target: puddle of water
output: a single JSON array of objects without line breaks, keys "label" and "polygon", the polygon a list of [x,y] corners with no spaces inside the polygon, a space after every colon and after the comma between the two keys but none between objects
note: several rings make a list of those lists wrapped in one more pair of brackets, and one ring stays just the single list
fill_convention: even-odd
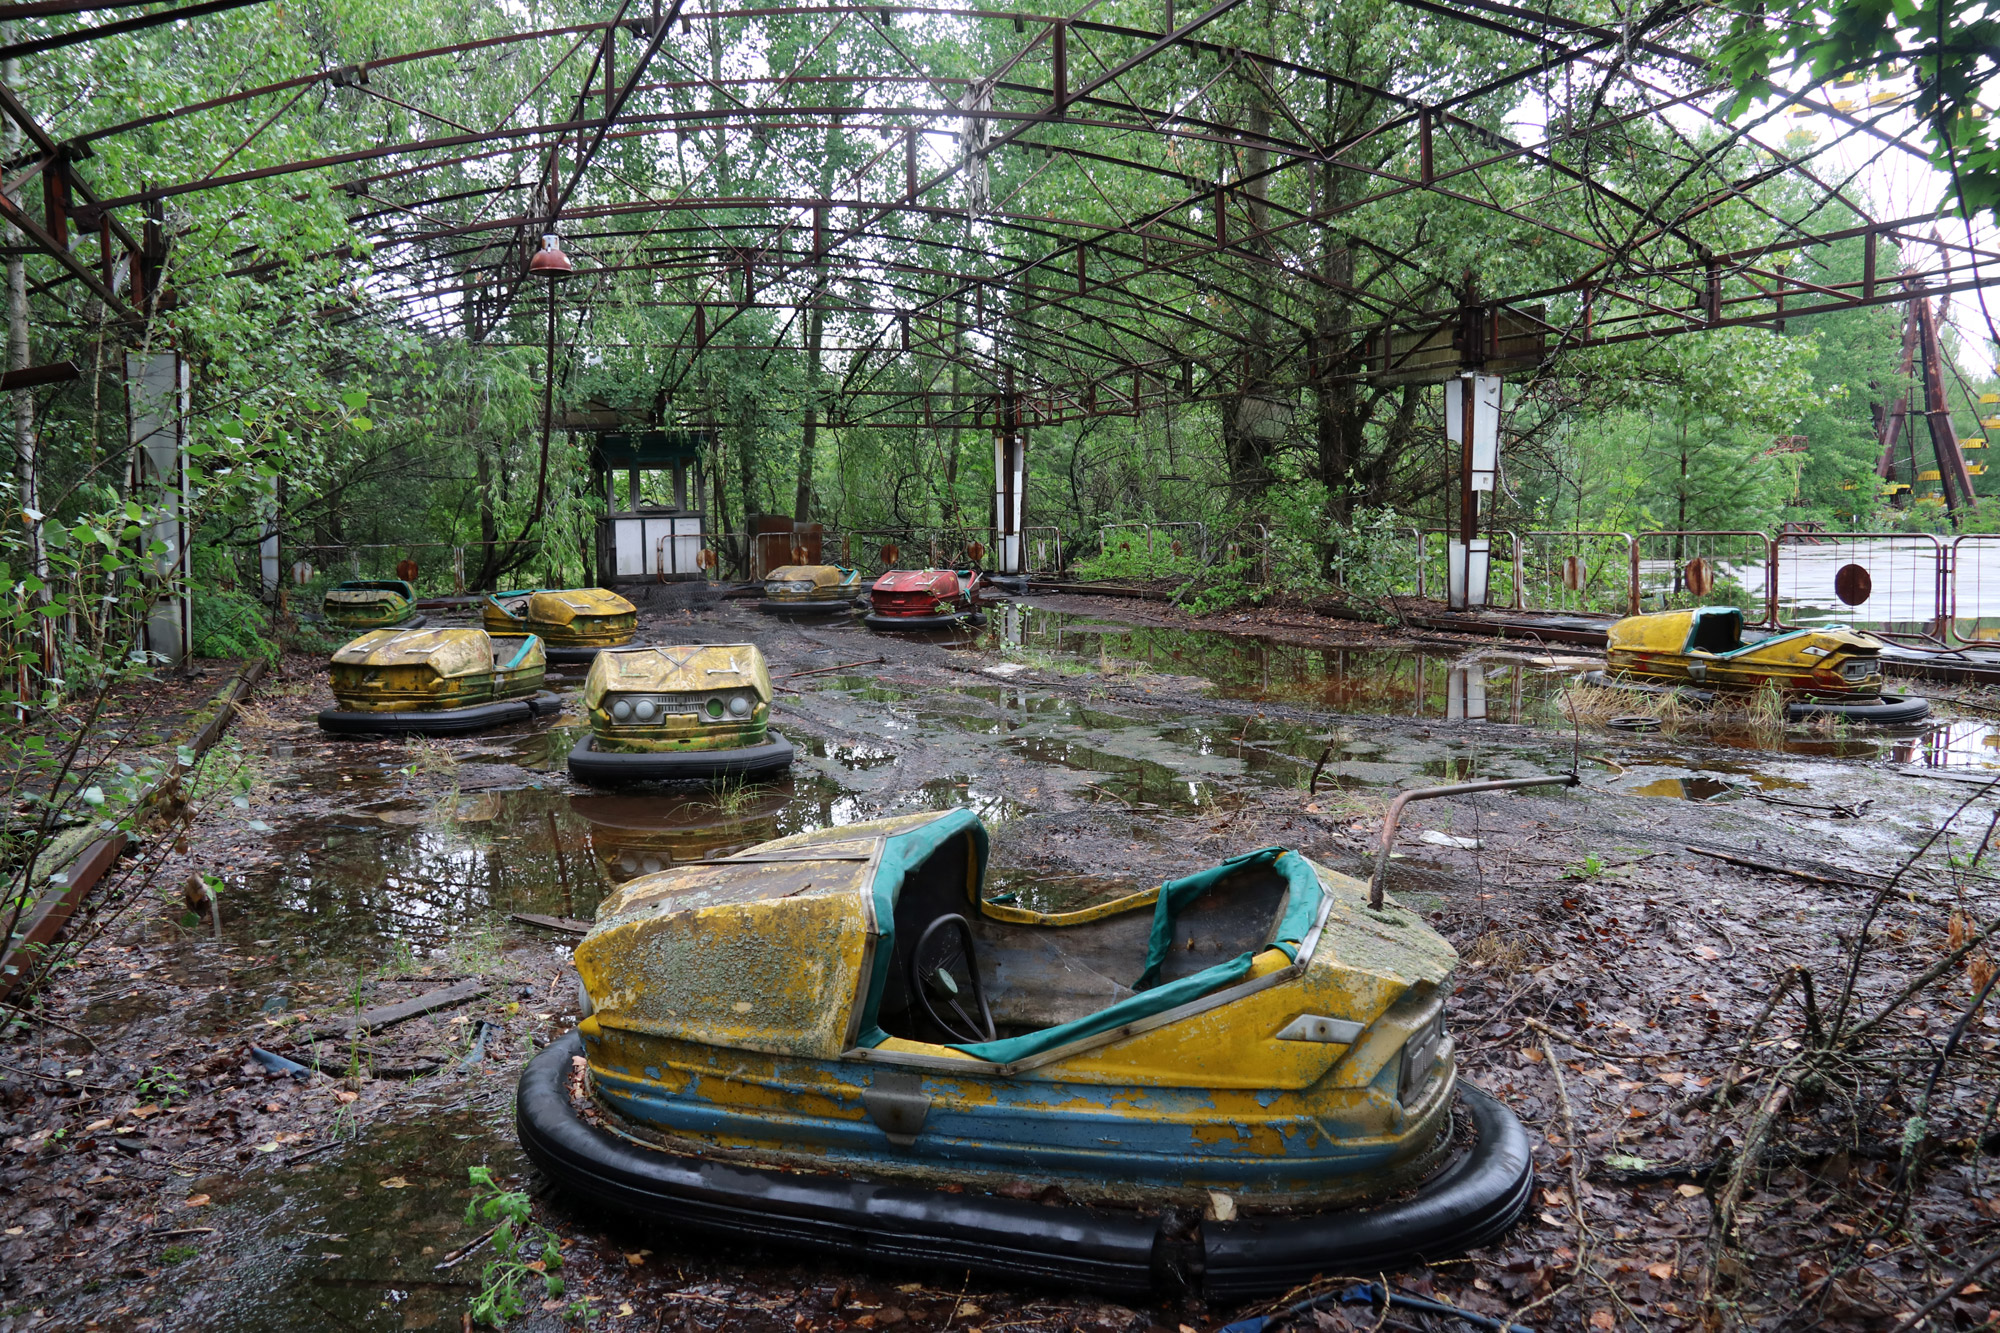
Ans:
[{"label": "puddle of water", "polygon": [[1667,778],[1659,779],[1628,789],[1632,795],[1699,801],[1705,801],[1740,793],[1733,783],[1710,778],[1695,777],[1691,778]]},{"label": "puddle of water", "polygon": [[1900,763],[1930,768],[1952,768],[1976,770],[2000,769],[2000,723],[1978,720],[1955,720],[1940,724],[1923,735],[1895,742],[1890,757]]},{"label": "puddle of water", "polygon": [[[1454,721],[1487,721],[1565,730],[1570,724],[1560,691],[1576,668],[1542,666],[1530,655],[1490,647],[1468,662],[1463,651],[1410,647],[1361,648],[1315,647],[1193,629],[1119,626],[1029,605],[1016,605],[989,630],[986,648],[1109,675],[1170,675],[1206,679],[1222,697],[1307,705],[1335,712]],[[2000,724],[1953,724],[1952,739],[1940,744],[1931,735],[1931,723],[1908,729],[1830,734],[1805,728],[1789,728],[1775,745],[1770,733],[1724,723],[1703,731],[1703,740],[1724,746],[1827,758],[1881,758],[1943,766],[2000,766]],[[1595,735],[1619,735],[1585,723]]]},{"label": "puddle of water", "polygon": [[467,1105],[467,1085],[458,1083],[415,1096],[393,1121],[372,1123],[366,1137],[344,1150],[337,1164],[316,1163],[250,1172],[227,1172],[189,1182],[190,1193],[208,1193],[214,1201],[201,1219],[219,1232],[188,1265],[210,1271],[226,1263],[228,1280],[199,1282],[172,1306],[171,1326],[214,1330],[330,1327],[361,1330],[454,1329],[478,1285],[482,1255],[441,1273],[432,1265],[478,1232],[464,1223],[468,1167],[489,1164],[503,1178],[519,1171],[521,1158],[506,1127],[504,1094],[478,1098],[492,1104],[483,1115]]}]

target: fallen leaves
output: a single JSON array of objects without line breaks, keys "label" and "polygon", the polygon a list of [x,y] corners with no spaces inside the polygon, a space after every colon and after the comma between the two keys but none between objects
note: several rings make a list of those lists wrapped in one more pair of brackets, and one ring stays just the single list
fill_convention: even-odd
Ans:
[{"label": "fallen leaves", "polygon": [[411,1187],[411,1183],[403,1176],[393,1176],[382,1181],[380,1187],[384,1189],[403,1189]]},{"label": "fallen leaves", "polygon": [[185,1206],[191,1208],[206,1207],[211,1201],[211,1195],[204,1193],[191,1196],[185,1200]]}]

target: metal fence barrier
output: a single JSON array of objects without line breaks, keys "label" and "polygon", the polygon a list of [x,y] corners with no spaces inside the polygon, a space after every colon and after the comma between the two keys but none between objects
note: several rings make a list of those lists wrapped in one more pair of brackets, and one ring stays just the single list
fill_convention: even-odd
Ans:
[{"label": "metal fence barrier", "polygon": [[1951,548],[1932,534],[1836,533],[1785,533],[1774,539],[1773,624],[1783,629],[1838,622],[1888,637],[1943,642],[1951,630],[1953,594]]},{"label": "metal fence barrier", "polygon": [[[394,579],[413,572],[415,576],[408,579],[421,595],[464,595],[467,550],[478,551],[484,544],[416,543],[285,544],[281,547],[279,583],[295,587],[317,589],[345,580]],[[427,553],[445,552],[441,560]]]},{"label": "metal fence barrier", "polygon": [[[1931,534],[1731,530],[1597,531],[1492,531],[1494,581],[1487,605],[1528,610],[1626,615],[1700,605],[1733,604],[1743,608],[1748,620],[1777,629],[1838,622],[1895,639],[1937,643],[2000,643],[2000,536],[1964,536],[1947,542]],[[1417,595],[1433,595],[1443,587],[1443,543],[1430,540],[1449,531],[1408,529],[1415,543]]]},{"label": "metal fence barrier", "polygon": [[1951,565],[1950,637],[1960,643],[1992,643],[2000,639],[2000,535],[1966,535],[1954,539],[1949,550]]},{"label": "metal fence barrier", "polygon": [[[956,568],[974,565],[990,570],[997,545],[992,528],[946,527],[914,527],[899,529],[828,529],[823,556],[867,573],[881,574],[891,568]],[[1021,529],[1024,572],[1031,575],[1050,574],[1065,568],[1066,548],[1061,530],[1053,525],[1026,525]],[[976,559],[971,548],[979,547]]]},{"label": "metal fence barrier", "polygon": [[1573,612],[1608,612],[1626,614],[1635,613],[1637,580],[1633,574],[1634,538],[1627,532],[1586,530],[1531,530],[1515,535],[1516,585],[1522,592],[1515,605],[1521,609]]},{"label": "metal fence barrier", "polygon": [[[1160,535],[1166,533],[1165,552],[1174,557],[1192,554],[1204,567],[1209,561],[1209,537],[1206,523],[1199,521],[1126,521],[1100,525],[1099,531],[1099,555],[1108,554],[1111,549],[1111,533],[1121,531],[1144,531],[1146,555],[1150,558],[1161,553]],[[1190,541],[1183,540],[1184,536],[1199,544],[1198,552],[1190,550]],[[1130,547],[1130,538],[1121,539]]]},{"label": "metal fence barrier", "polygon": [[1634,533],[1632,561],[1634,597],[1641,611],[1680,609],[1703,605],[1733,604],[1743,609],[1750,623],[1774,624],[1774,565],[1772,538],[1760,530],[1667,530]]}]

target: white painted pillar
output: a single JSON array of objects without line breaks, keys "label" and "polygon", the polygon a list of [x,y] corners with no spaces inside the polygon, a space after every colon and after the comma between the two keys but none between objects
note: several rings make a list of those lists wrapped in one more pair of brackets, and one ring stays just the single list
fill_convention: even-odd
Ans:
[{"label": "white painted pillar", "polygon": [[1025,568],[1022,532],[1024,525],[1026,468],[1025,464],[1026,430],[1020,423],[1018,408],[1011,404],[1003,411],[995,439],[996,531],[995,572],[1002,575],[1021,575]]},{"label": "white painted pillar", "polygon": [[1479,492],[1486,491],[1489,512],[1494,502],[1498,467],[1498,436],[1502,389],[1500,377],[1467,372],[1446,383],[1446,411],[1447,439],[1460,446],[1461,525],[1458,539],[1448,542],[1448,604],[1452,610],[1486,607],[1489,599],[1490,538],[1478,535]]},{"label": "white painted pillar", "polygon": [[144,511],[140,532],[150,551],[156,544],[163,549],[151,558],[157,580],[157,594],[143,629],[143,646],[152,660],[174,669],[183,666],[188,656],[191,636],[191,605],[188,593],[191,564],[187,526],[189,487],[186,460],[186,430],[189,411],[189,371],[183,359],[175,352],[143,354],[128,352],[124,361],[128,392],[128,429],[132,449],[130,493]]},{"label": "white painted pillar", "polygon": [[263,530],[259,541],[260,581],[263,599],[275,604],[281,583],[279,526],[281,506],[277,479],[273,478],[267,483],[268,493],[261,506],[265,515]]}]

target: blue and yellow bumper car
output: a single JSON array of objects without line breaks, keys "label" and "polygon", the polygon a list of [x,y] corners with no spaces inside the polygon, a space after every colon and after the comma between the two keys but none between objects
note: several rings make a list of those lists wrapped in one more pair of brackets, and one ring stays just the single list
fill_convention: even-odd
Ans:
[{"label": "blue and yellow bumper car", "polygon": [[1223,1301],[1282,1291],[1317,1274],[1371,1273],[1480,1246],[1503,1234],[1525,1207],[1532,1181],[1528,1141],[1513,1115],[1459,1077],[1443,1015],[1457,956],[1417,915],[1393,904],[1371,911],[1366,885],[1278,847],[1247,853],[1200,873],[1085,910],[1048,915],[982,896],[987,833],[962,809],[828,829],[631,879],[606,899],[575,956],[587,1016],[525,1069],[518,1091],[517,1127],[530,1157],[576,1197],[692,1232],[812,1247],[817,1253],[1077,1285],[1118,1293],[1196,1292]]}]

